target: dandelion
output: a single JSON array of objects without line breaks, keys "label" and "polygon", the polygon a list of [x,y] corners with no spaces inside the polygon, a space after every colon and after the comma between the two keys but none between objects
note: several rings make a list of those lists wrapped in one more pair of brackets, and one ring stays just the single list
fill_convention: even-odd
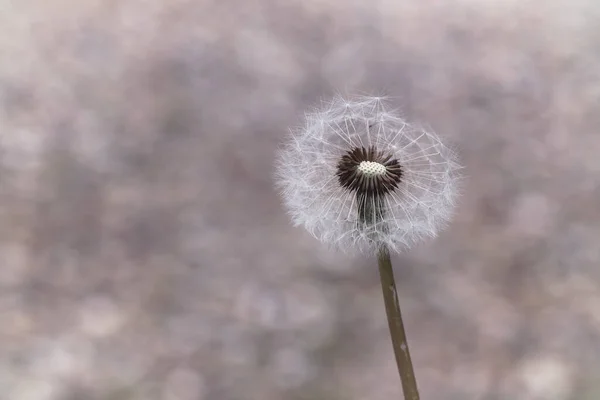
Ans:
[{"label": "dandelion", "polygon": [[450,219],[457,195],[459,165],[455,154],[434,132],[411,125],[386,108],[382,97],[359,97],[351,99],[337,97],[323,108],[307,114],[305,126],[293,132],[278,154],[276,165],[276,184],[280,190],[286,207],[295,225],[304,227],[321,242],[347,253],[368,253],[377,255],[389,325],[405,397],[411,400],[419,398],[403,326],[389,252],[399,252],[428,237],[434,237]]},{"label": "dandelion", "polygon": [[382,244],[396,253],[427,237],[434,237],[451,217],[457,192],[458,166],[454,152],[442,143],[437,135],[427,130],[416,128],[386,109],[382,97],[362,97],[349,101],[337,97],[324,109],[308,114],[304,128],[294,132],[279,154],[277,162],[277,184],[281,190],[285,205],[295,225],[302,225],[320,241],[348,253],[364,252],[375,253]]}]

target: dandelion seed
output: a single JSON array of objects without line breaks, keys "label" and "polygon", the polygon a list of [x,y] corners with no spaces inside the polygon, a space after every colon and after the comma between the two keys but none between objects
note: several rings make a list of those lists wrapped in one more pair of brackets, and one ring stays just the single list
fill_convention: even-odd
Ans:
[{"label": "dandelion seed", "polygon": [[295,225],[302,225],[320,241],[348,253],[364,252],[375,253],[382,245],[395,253],[409,247],[423,238],[435,236],[451,217],[457,193],[459,167],[456,156],[433,132],[415,127],[385,108],[384,99],[380,97],[360,97],[349,100],[338,97],[321,109],[307,114],[305,126],[293,132],[278,155],[276,169],[276,184],[280,188],[285,205]]}]

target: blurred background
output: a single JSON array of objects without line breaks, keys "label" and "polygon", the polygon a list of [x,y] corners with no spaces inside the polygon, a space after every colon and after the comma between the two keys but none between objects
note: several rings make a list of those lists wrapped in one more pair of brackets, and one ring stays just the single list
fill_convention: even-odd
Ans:
[{"label": "blurred background", "polygon": [[301,229],[293,229],[272,186],[272,157],[287,128],[301,124],[304,110],[337,93],[388,94],[407,119],[427,125],[457,145],[467,177],[455,220],[437,240],[425,243],[394,259],[403,312],[423,400],[592,400],[600,397],[600,4],[594,0],[475,1],[409,0],[123,0],[0,0],[0,400],[385,400],[402,398],[374,260],[346,257],[329,251]]}]

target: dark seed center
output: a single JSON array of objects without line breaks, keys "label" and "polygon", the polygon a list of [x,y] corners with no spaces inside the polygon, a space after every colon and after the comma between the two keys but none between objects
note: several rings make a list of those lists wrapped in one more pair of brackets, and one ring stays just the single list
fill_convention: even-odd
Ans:
[{"label": "dark seed center", "polygon": [[338,162],[336,175],[339,183],[342,187],[355,192],[359,195],[376,196],[382,196],[395,190],[401,181],[403,171],[401,166],[397,159],[393,158],[393,155],[377,150],[375,146],[371,146],[367,148],[363,147],[355,147],[342,156]]}]

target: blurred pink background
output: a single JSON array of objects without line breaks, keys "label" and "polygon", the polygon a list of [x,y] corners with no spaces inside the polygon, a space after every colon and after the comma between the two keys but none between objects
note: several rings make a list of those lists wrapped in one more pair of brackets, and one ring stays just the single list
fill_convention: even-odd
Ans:
[{"label": "blurred pink background", "polygon": [[348,258],[327,250],[301,229],[292,228],[272,185],[272,156],[288,127],[301,124],[304,110],[337,92],[388,94],[407,119],[425,124],[455,143],[465,166],[466,182],[455,220],[441,236],[394,259],[403,311],[423,400],[592,400],[600,395],[600,3],[590,0],[514,1],[176,0],[0,1],[0,400],[378,400],[402,398],[374,260]]}]

